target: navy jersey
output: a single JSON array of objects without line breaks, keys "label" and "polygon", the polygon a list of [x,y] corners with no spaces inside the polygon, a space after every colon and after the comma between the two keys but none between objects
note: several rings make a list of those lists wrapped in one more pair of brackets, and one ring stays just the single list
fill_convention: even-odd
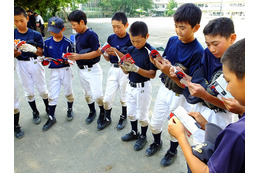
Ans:
[{"label": "navy jersey", "polygon": [[170,38],[168,42],[165,50],[163,54],[163,58],[165,55],[167,60],[168,59],[172,64],[173,65],[176,63],[180,63],[186,67],[189,71],[188,75],[192,76],[192,75],[197,68],[199,67],[202,55],[204,50],[200,43],[196,39],[189,43],[182,43],[178,38],[178,36],[174,36]]},{"label": "navy jersey", "polygon": [[245,113],[241,118],[241,119],[236,122],[229,125],[220,133],[216,139],[215,144],[215,150],[213,154],[207,164],[209,168],[209,172],[218,172],[239,173],[244,173],[245,171]]},{"label": "navy jersey", "polygon": [[212,54],[208,48],[206,48],[204,52],[203,56],[201,60],[201,66],[203,69],[205,76],[206,79],[209,83],[211,80],[211,79],[215,72],[220,71],[218,70],[222,70],[222,64],[220,60],[221,60],[221,58],[217,58]]},{"label": "navy jersey", "polygon": [[[146,48],[144,47],[146,47],[151,50],[156,49],[151,46],[149,45],[151,44],[146,43],[146,44],[143,48],[139,49],[138,49],[133,46],[129,47],[127,51],[131,56],[134,60],[136,65],[140,68],[147,70],[157,70],[157,69],[150,61],[148,52]],[[129,72],[129,79],[131,82],[138,83],[144,82],[150,80],[150,79],[143,76],[137,73],[133,72]]]},{"label": "navy jersey", "polygon": [[[91,29],[87,29],[83,34],[79,33],[76,36],[76,53],[78,53],[82,50],[84,49],[91,48],[93,52],[94,51],[98,50],[99,46],[100,47],[98,35],[92,30]],[[93,59],[85,60],[78,60],[76,61],[78,65],[92,65],[100,61],[100,56]]]},{"label": "navy jersey", "polygon": [[[34,42],[36,44],[36,48],[37,47],[43,48],[43,41],[42,37],[40,33],[29,28],[28,28],[27,32],[23,34],[24,33],[20,33],[17,29],[14,29],[14,39],[17,40],[30,42]],[[35,53],[29,52],[22,52],[22,54],[16,58],[19,60],[27,59],[31,58],[29,57],[37,58],[37,55],[33,54]]]},{"label": "navy jersey", "polygon": [[[69,52],[74,52],[73,44],[69,39],[64,36],[63,35],[63,39],[61,41],[57,42],[53,39],[53,36],[52,36],[45,40],[44,45],[44,56],[47,57],[51,57],[57,59],[61,59],[63,58],[63,54],[65,54]],[[57,68],[66,67],[70,65],[68,64],[60,65],[56,65],[55,63],[51,61],[49,68]]]},{"label": "navy jersey", "polygon": [[[126,33],[126,36],[122,38],[119,37],[115,34],[110,35],[107,40],[107,43],[111,44],[109,45],[115,48],[119,51],[124,54],[126,54],[127,50],[128,47],[132,46],[132,44],[128,33]],[[118,62],[118,58],[116,56],[110,55],[110,62],[112,63],[116,63]]]}]

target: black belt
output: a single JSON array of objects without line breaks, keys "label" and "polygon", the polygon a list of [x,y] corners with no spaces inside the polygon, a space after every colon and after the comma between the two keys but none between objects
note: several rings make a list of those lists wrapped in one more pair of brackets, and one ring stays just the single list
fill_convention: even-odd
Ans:
[{"label": "black belt", "polygon": [[129,83],[131,87],[135,87],[133,88],[140,87],[144,87],[144,82],[139,83],[135,83],[130,81]]},{"label": "black belt", "polygon": [[18,57],[17,58],[18,60],[23,61],[29,61],[37,59],[37,57],[30,57],[27,59],[22,58]]},{"label": "black belt", "polygon": [[85,69],[85,66],[89,67],[87,68],[92,68],[93,66],[93,64],[89,64],[91,65],[79,65],[77,66],[81,69]]},{"label": "black belt", "polygon": [[119,64],[117,63],[111,63],[113,67],[114,66],[115,68],[119,68]]}]

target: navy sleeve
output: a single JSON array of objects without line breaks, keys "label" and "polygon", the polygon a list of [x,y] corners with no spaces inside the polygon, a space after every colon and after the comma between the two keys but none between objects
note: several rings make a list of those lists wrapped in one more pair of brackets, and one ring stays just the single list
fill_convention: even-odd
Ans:
[{"label": "navy sleeve", "polygon": [[43,39],[40,33],[36,32],[34,32],[35,34],[34,42],[35,41],[37,45],[37,47],[43,48]]},{"label": "navy sleeve", "polygon": [[94,32],[90,35],[90,39],[89,37],[90,41],[92,50],[98,50],[98,49],[100,46],[98,37],[96,33]]}]

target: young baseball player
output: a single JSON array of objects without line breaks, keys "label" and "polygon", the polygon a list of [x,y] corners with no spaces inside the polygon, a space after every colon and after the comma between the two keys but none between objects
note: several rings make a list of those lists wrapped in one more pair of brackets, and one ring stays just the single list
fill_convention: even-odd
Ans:
[{"label": "young baseball player", "polygon": [[28,17],[24,9],[20,7],[16,6],[14,9],[14,25],[17,27],[14,30],[14,38],[16,42],[22,41],[26,41],[26,43],[20,46],[19,49],[15,48],[14,53],[14,57],[18,59],[16,67],[17,73],[23,87],[25,94],[27,100],[33,112],[33,120],[35,124],[39,124],[41,121],[36,105],[34,94],[34,84],[43,99],[46,109],[45,109],[48,114],[48,93],[45,78],[45,72],[42,64],[37,61],[37,56],[43,56],[43,40],[40,33],[29,28],[27,28]]},{"label": "young baseball player", "polygon": [[[187,82],[188,84],[184,91],[184,94],[187,99],[191,98],[188,92],[194,96],[201,98],[193,107],[193,111],[200,112],[204,117],[207,121],[219,125],[223,130],[232,120],[234,114],[224,110],[227,109],[232,112],[237,113],[241,115],[245,112],[244,107],[239,104],[235,99],[229,98],[224,98],[222,103],[216,96],[212,95],[211,90],[209,86],[214,80],[216,75],[222,74],[222,65],[220,59],[229,46],[235,42],[236,38],[233,21],[229,18],[222,17],[215,19],[211,20],[205,27],[203,32],[205,36],[205,41],[208,47],[205,49],[204,54],[201,60],[201,66],[193,75],[190,83],[189,79]],[[199,130],[193,134],[193,144],[200,143],[204,141],[205,132],[203,130]],[[196,116],[197,113],[191,111],[190,115]]]},{"label": "young baseball player", "polygon": [[[131,132],[121,137],[123,141],[137,140],[134,146],[135,151],[141,150],[145,145],[147,141],[146,133],[149,125],[148,112],[150,106],[151,100],[151,96],[152,88],[150,79],[155,77],[156,73],[156,67],[150,62],[148,53],[147,48],[151,50],[155,49],[146,42],[149,37],[147,25],[144,22],[138,21],[132,24],[129,29],[130,37],[133,46],[129,47],[127,51],[131,56],[136,63],[132,63],[124,62],[122,66],[123,71],[129,74],[129,83],[126,90],[127,104],[127,108],[128,116],[131,122]],[[141,129],[141,134],[139,134],[138,129],[138,120],[140,121]]]},{"label": "young baseball player", "polygon": [[80,81],[84,91],[85,98],[88,104],[90,111],[89,115],[86,119],[86,123],[91,123],[94,119],[96,115],[95,102],[96,101],[100,108],[99,120],[104,119],[103,97],[102,82],[103,75],[102,70],[99,64],[101,54],[98,50],[100,46],[98,37],[96,33],[92,30],[87,27],[87,18],[84,12],[79,10],[75,10],[69,14],[68,18],[71,24],[73,29],[77,32],[76,39],[76,53],[72,53],[69,57],[70,60],[74,60],[77,62]]},{"label": "young baseball player", "polygon": [[126,15],[122,12],[116,12],[112,18],[112,24],[113,30],[115,34],[110,35],[107,40],[107,42],[111,47],[106,50],[107,55],[103,54],[104,58],[111,63],[111,67],[108,73],[106,89],[103,102],[105,111],[105,117],[107,117],[98,123],[98,129],[104,129],[109,123],[110,125],[111,117],[112,105],[115,97],[116,91],[119,90],[120,92],[120,100],[122,107],[122,113],[118,122],[117,127],[118,130],[122,130],[125,126],[127,122],[127,111],[125,91],[128,80],[127,75],[119,68],[118,61],[119,61],[118,57],[120,57],[127,52],[127,48],[133,45],[132,44],[129,35],[126,31],[129,25]]},{"label": "young baseball player", "polygon": [[[49,88],[49,117],[46,123],[43,127],[42,130],[46,131],[50,128],[56,123],[56,119],[54,115],[58,100],[61,85],[63,84],[65,97],[67,98],[67,103],[68,107],[67,114],[67,120],[70,121],[73,119],[72,104],[73,106],[74,97],[72,89],[72,71],[68,62],[64,58],[64,54],[70,52],[74,52],[73,43],[63,35],[64,30],[65,32],[64,22],[61,18],[57,17],[51,17],[48,22],[48,30],[52,36],[46,39],[44,43],[44,56],[54,58],[58,62],[51,61],[49,67],[51,71],[50,77]],[[48,65],[48,62],[44,61],[43,64]]]},{"label": "young baseball player", "polygon": [[[201,160],[194,155],[185,134],[185,129],[182,123],[178,119],[174,117],[169,120],[168,130],[170,134],[177,138],[182,149],[186,160],[192,172],[198,172],[202,173],[207,172],[222,172],[237,173],[241,173],[245,172],[245,112],[241,117],[236,123],[230,124],[218,135],[215,141],[215,148],[213,153],[206,165],[202,160]],[[223,71],[224,77],[227,82],[227,89],[236,100],[243,106],[245,106],[245,39],[242,39],[229,47],[225,52],[221,59],[223,66]],[[199,123],[201,117],[196,119]],[[200,125],[204,126],[203,124]]]},{"label": "young baseball player", "polygon": [[[153,113],[150,124],[152,133],[154,138],[154,141],[146,151],[146,156],[151,156],[155,154],[162,146],[161,136],[162,130],[162,126],[165,121],[169,115],[171,111],[173,111],[179,106],[183,106],[188,112],[192,106],[186,102],[186,100],[182,93],[182,88],[178,87],[180,83],[179,79],[177,77],[173,78],[174,80],[173,86],[170,91],[166,85],[169,80],[170,76],[169,72],[169,68],[176,63],[179,64],[175,66],[182,66],[188,69],[188,74],[192,75],[197,68],[199,67],[199,63],[203,54],[203,48],[196,38],[194,37],[194,33],[200,28],[201,12],[200,8],[195,5],[191,3],[187,3],[180,6],[177,10],[173,17],[175,24],[175,30],[177,35],[170,38],[168,42],[165,50],[163,54],[167,59],[159,59],[150,57],[151,62],[157,66],[162,72],[160,76],[161,80],[163,84],[160,86],[155,103]],[[168,166],[173,163],[173,159],[177,152],[178,143],[176,139],[171,139],[170,143],[170,147],[164,157],[160,163],[163,166]]]}]

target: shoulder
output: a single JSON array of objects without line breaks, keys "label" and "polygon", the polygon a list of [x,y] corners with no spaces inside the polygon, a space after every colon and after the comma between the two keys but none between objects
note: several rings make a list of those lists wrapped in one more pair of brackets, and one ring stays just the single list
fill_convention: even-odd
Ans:
[{"label": "shoulder", "polygon": [[64,36],[63,38],[65,43],[66,42],[70,44],[74,44],[73,43],[71,40]]}]

